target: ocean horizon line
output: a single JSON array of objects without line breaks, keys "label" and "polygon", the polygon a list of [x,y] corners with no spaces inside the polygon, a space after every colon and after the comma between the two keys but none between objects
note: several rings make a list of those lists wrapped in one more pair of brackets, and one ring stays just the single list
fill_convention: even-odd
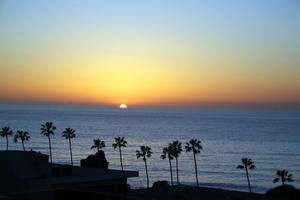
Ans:
[{"label": "ocean horizon line", "polygon": [[[170,104],[156,105],[135,105],[127,104],[128,108],[126,109],[156,109],[179,110],[208,110],[206,109],[213,110],[238,110],[269,111],[289,111],[300,112],[300,102],[290,103],[262,103],[250,102],[244,103],[230,102],[220,103],[213,102],[211,103],[195,105],[174,105]],[[38,106],[71,107],[81,107],[102,108],[106,108],[110,109],[114,108],[119,109],[119,104],[112,105],[108,104],[81,103],[65,102],[1,102],[0,100],[0,105],[7,106]]]}]

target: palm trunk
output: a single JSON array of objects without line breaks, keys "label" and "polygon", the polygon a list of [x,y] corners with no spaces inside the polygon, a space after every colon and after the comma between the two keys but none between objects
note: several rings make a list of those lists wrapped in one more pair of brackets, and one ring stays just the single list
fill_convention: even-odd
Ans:
[{"label": "palm trunk", "polygon": [[8,151],[8,136],[6,134],[6,151]]},{"label": "palm trunk", "polygon": [[71,139],[69,137],[69,145],[70,151],[71,163],[72,167],[73,166],[73,162],[72,153],[71,143]]},{"label": "palm trunk", "polygon": [[98,153],[100,149],[101,148],[97,147]]},{"label": "palm trunk", "polygon": [[249,180],[248,170],[246,166],[245,167],[246,171],[246,175],[248,183],[249,192],[251,193],[250,178]]},{"label": "palm trunk", "polygon": [[49,144],[50,158],[50,162],[52,165],[52,152],[51,143],[50,134],[48,137]]},{"label": "palm trunk", "polygon": [[122,172],[123,170],[122,157],[121,148],[122,147],[119,147],[120,161]]},{"label": "palm trunk", "polygon": [[198,177],[197,168],[196,157],[194,152],[193,154],[195,167],[196,179],[197,186],[199,186]]},{"label": "palm trunk", "polygon": [[23,151],[25,151],[24,141],[22,139],[22,143]]},{"label": "palm trunk", "polygon": [[148,174],[147,163],[146,159],[144,160],[146,173],[147,181],[147,188],[149,188],[149,178]]},{"label": "palm trunk", "polygon": [[284,185],[285,181],[285,179],[283,175],[282,174],[281,179],[282,185]]},{"label": "palm trunk", "polygon": [[173,177],[172,170],[171,159],[169,159],[170,170],[171,180],[171,185],[173,186],[174,185],[173,182]]},{"label": "palm trunk", "polygon": [[177,181],[177,185],[179,185],[179,175],[178,170],[179,172],[178,167],[178,159],[179,158],[175,157],[176,161],[176,167]]}]

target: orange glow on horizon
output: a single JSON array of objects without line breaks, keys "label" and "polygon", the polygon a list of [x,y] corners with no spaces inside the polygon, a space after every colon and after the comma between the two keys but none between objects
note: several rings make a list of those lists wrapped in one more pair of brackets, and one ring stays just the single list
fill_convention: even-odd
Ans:
[{"label": "orange glow on horizon", "polygon": [[[274,3],[270,6],[259,6],[254,3],[242,3],[239,10],[236,3],[225,2],[223,7],[208,3],[206,10],[195,1],[191,5],[181,2],[170,4],[150,2],[157,15],[143,3],[129,3],[126,9],[107,2],[108,9],[94,2],[90,4],[82,2],[70,5],[62,2],[58,6],[54,3],[48,2],[48,4],[16,3],[7,1],[1,10],[0,24],[2,28],[0,40],[0,102],[30,102],[116,106],[123,102],[133,107],[154,106],[171,106],[178,107],[227,104],[292,103],[300,103],[300,61],[299,57],[300,47],[298,41],[300,29],[298,7],[292,2],[282,3],[290,6]],[[159,6],[171,7],[167,14]],[[213,17],[211,15],[216,8],[222,11]]]}]

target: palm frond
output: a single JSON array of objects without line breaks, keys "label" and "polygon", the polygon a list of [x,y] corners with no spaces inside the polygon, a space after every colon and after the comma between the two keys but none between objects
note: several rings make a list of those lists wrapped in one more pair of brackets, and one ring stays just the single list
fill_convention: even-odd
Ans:
[{"label": "palm frond", "polygon": [[136,156],[138,160],[141,156],[142,155],[140,151],[138,150],[136,150]]},{"label": "palm frond", "polygon": [[114,148],[121,147],[127,147],[127,141],[123,138],[125,137],[118,137],[116,138],[115,139],[115,143],[112,144],[113,149]]},{"label": "palm frond", "polygon": [[54,130],[56,130],[56,128],[53,124],[52,122],[46,122],[46,123],[41,125],[41,134],[42,134],[49,137],[49,136],[54,134]]},{"label": "palm frond", "polygon": [[286,180],[289,182],[293,182],[295,181],[291,178],[289,176]]},{"label": "palm frond", "polygon": [[0,135],[3,137],[11,136],[13,133],[13,131],[9,128],[11,127],[7,126],[5,128],[4,126],[0,132]]},{"label": "palm frond", "polygon": [[237,168],[240,169],[244,169],[244,166],[242,165],[238,165]]},{"label": "palm frond", "polygon": [[151,149],[150,147],[146,146],[141,146],[139,151],[138,149],[136,152],[137,159],[138,158],[142,157],[145,162],[146,158],[147,157],[151,157],[152,154]]},{"label": "palm frond", "polygon": [[253,164],[248,168],[251,170],[256,168],[257,167]]},{"label": "palm frond", "polygon": [[275,183],[279,181],[279,178],[275,178],[274,180],[273,178],[273,183]]},{"label": "palm frond", "polygon": [[76,137],[75,130],[71,128],[67,128],[63,131],[62,136],[63,137],[65,137],[67,139],[71,139]]},{"label": "palm frond", "polygon": [[18,135],[15,135],[13,140],[16,144],[18,141]]},{"label": "palm frond", "polygon": [[18,140],[19,138],[22,142],[27,141],[30,139],[29,133],[26,131],[17,130],[17,132],[14,136],[14,140],[13,140],[15,143],[19,141]]},{"label": "palm frond", "polygon": [[177,140],[175,141],[174,141],[171,143],[169,143],[169,146],[172,150],[172,156],[174,156],[176,158],[181,154],[182,150],[181,144],[183,144]]},{"label": "palm frond", "polygon": [[196,154],[200,153],[203,148],[201,144],[201,141],[196,139],[191,139],[187,144],[186,142],[185,150],[186,148],[186,152],[191,152],[191,151],[195,154]]},{"label": "palm frond", "polygon": [[279,176],[273,180],[274,183],[279,181],[280,179],[283,184],[285,183],[283,182],[293,182],[294,180],[292,179],[292,175],[293,174],[289,173],[289,171],[285,170],[279,170],[276,172],[276,176]]}]

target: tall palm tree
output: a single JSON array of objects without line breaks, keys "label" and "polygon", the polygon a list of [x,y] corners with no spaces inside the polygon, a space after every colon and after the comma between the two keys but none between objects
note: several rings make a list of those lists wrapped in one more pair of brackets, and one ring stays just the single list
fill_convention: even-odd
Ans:
[{"label": "tall palm tree", "polygon": [[53,124],[53,122],[46,122],[46,123],[41,125],[41,134],[43,134],[43,135],[48,137],[49,147],[50,155],[50,159],[52,165],[52,153],[51,142],[50,135],[54,135],[54,130],[56,130],[56,128]]},{"label": "tall palm tree", "polygon": [[29,140],[30,138],[29,133],[26,131],[19,131],[18,129],[17,134],[14,135],[14,141],[15,143],[19,141],[18,140],[19,138],[22,144],[23,150],[24,152],[25,150],[24,142]]},{"label": "tall palm tree", "polygon": [[1,131],[0,130],[0,134],[1,136],[6,138],[6,151],[8,151],[8,136],[10,136],[14,133],[13,132],[10,128],[11,127],[6,126],[8,127],[3,127]]},{"label": "tall palm tree", "polygon": [[151,157],[151,156],[153,152],[152,152],[150,147],[146,146],[141,146],[139,151],[138,149],[136,152],[137,159],[142,158],[145,164],[146,175],[147,179],[147,188],[149,188],[149,179],[147,165],[147,158]]},{"label": "tall palm tree", "polygon": [[173,160],[172,149],[170,145],[167,147],[163,148],[162,155],[161,154],[161,159],[166,159],[168,158],[170,170],[171,182],[172,187],[174,184],[173,185],[173,180],[172,165],[171,160]]},{"label": "tall palm tree", "polygon": [[248,183],[249,192],[251,193],[251,188],[250,181],[249,177],[248,170],[252,170],[255,169],[256,165],[255,167],[253,160],[252,162],[251,158],[247,159],[249,158],[242,158],[241,161],[242,165],[238,165],[237,168],[240,169],[245,169],[246,173],[246,175]]},{"label": "tall palm tree", "polygon": [[278,177],[273,180],[273,183],[279,182],[281,180],[282,185],[284,185],[286,181],[287,182],[293,182],[294,180],[292,178],[292,174],[291,174],[286,170],[278,170],[276,173],[276,174]]},{"label": "tall palm tree", "polygon": [[121,169],[123,170],[122,155],[122,153],[121,148],[123,147],[127,147],[127,141],[123,138],[125,137],[118,137],[116,138],[115,139],[115,143],[112,144],[112,146],[115,150],[117,148],[119,149],[120,159]]},{"label": "tall palm tree", "polygon": [[72,150],[71,143],[71,139],[76,137],[75,130],[71,128],[66,128],[63,132],[62,137],[66,137],[64,138],[68,139],[69,143],[70,155],[71,161],[71,165],[73,165]]},{"label": "tall palm tree", "polygon": [[91,149],[97,148],[97,152],[98,151],[105,147],[106,146],[104,141],[102,141],[99,139],[95,139],[93,140],[94,144],[94,145],[91,146]]},{"label": "tall palm tree", "polygon": [[176,163],[176,168],[177,180],[177,184],[179,184],[179,175],[178,170],[179,172],[178,167],[178,158],[182,151],[182,146],[181,148],[182,143],[177,140],[175,141],[174,141],[168,145],[171,147],[172,151],[172,155],[175,159]]},{"label": "tall palm tree", "polygon": [[185,148],[186,152],[192,152],[193,154],[195,169],[196,176],[196,180],[197,186],[199,186],[198,177],[197,169],[196,154],[199,154],[200,153],[202,149],[202,145],[200,140],[195,139],[191,139],[188,143],[187,141]]}]

